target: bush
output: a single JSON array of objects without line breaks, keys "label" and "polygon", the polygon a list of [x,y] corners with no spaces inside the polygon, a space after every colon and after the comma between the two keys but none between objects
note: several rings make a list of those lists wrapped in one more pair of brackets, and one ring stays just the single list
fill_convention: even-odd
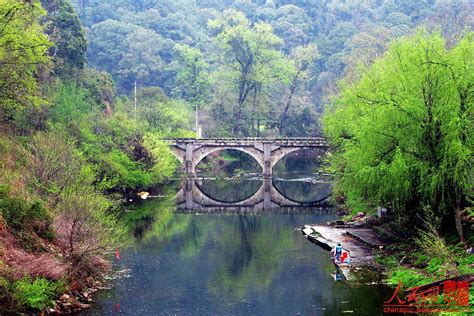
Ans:
[{"label": "bush", "polygon": [[24,200],[16,198],[12,198],[8,196],[9,192],[9,188],[6,186],[0,186],[0,213],[2,216],[5,223],[12,229],[13,233],[17,234],[21,231],[25,231],[31,229],[33,229],[36,233],[45,237],[52,237],[49,227],[52,220],[50,215],[40,202],[29,203]]},{"label": "bush", "polygon": [[21,306],[38,310],[42,310],[47,307],[54,306],[53,298],[65,290],[64,281],[58,281],[56,282],[50,281],[44,278],[38,278],[32,281],[31,277],[28,276],[14,283],[14,293],[13,295],[15,299]]},{"label": "bush", "polygon": [[[427,222],[425,223],[426,229],[425,231],[421,230],[419,232],[419,237],[415,238],[415,242],[426,256],[432,258],[428,264],[427,272],[441,276],[444,276],[452,274],[457,274],[457,268],[455,262],[455,255],[449,248],[442,237],[438,233],[434,225]],[[436,254],[436,258],[432,256]]]},{"label": "bush", "polygon": [[102,268],[96,265],[94,261],[97,255],[103,254],[105,250],[111,248],[114,243],[118,238],[117,236],[121,234],[121,230],[116,223],[116,217],[108,214],[108,210],[111,205],[109,201],[103,196],[93,191],[89,188],[85,188],[82,190],[69,190],[63,193],[59,202],[56,208],[58,215],[55,219],[55,229],[58,241],[67,254],[66,258],[72,263],[73,272],[86,272],[91,275],[96,274]]},{"label": "bush", "polygon": [[[10,281],[6,278],[2,276],[0,276],[0,312],[7,309],[9,307],[13,305],[11,299],[11,293],[12,287]],[[0,263],[2,263],[1,260]]]},{"label": "bush", "polygon": [[31,180],[38,192],[43,197],[47,197],[52,206],[57,202],[59,195],[68,188],[77,187],[81,187],[89,185],[94,181],[95,175],[80,153],[75,148],[74,142],[65,137],[66,132],[60,129],[50,132],[41,132],[34,135],[33,139],[29,145],[30,154],[28,163],[31,169]]}]

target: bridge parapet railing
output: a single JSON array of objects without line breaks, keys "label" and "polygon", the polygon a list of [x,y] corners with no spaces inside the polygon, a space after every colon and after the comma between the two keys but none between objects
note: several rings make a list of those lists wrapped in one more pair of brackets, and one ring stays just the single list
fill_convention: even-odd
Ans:
[{"label": "bridge parapet railing", "polygon": [[172,143],[230,143],[234,142],[239,143],[283,143],[287,144],[292,143],[322,143],[326,144],[327,140],[321,137],[307,138],[300,137],[302,138],[203,138],[199,139],[195,138],[167,138],[162,140]]}]

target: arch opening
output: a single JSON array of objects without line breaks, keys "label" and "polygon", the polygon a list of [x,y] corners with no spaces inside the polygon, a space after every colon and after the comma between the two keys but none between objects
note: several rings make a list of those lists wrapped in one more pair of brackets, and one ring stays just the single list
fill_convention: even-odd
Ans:
[{"label": "arch opening", "polygon": [[322,149],[292,148],[286,152],[276,153],[275,158],[272,164],[274,168],[272,168],[274,177],[288,179],[297,179],[316,178],[321,174],[323,165],[323,158],[325,153],[320,150]]},{"label": "arch opening", "polygon": [[197,176],[202,177],[212,177],[223,178],[227,177],[238,178],[245,178],[257,176],[262,173],[263,168],[259,158],[257,155],[249,150],[230,148],[220,148],[205,150],[196,157],[195,171]]},{"label": "arch opening", "polygon": [[207,179],[200,180],[196,180],[195,184],[200,192],[208,198],[217,202],[224,203],[239,203],[248,200],[258,192],[263,185],[263,181],[255,179],[256,180],[229,180]]},{"label": "arch opening", "polygon": [[293,148],[290,152],[284,153],[280,153],[279,159],[274,162],[273,171],[273,186],[282,196],[294,202],[303,203],[315,203],[326,199],[331,193],[331,184],[322,177],[324,164],[323,163],[324,151],[319,149]]},{"label": "arch opening", "polygon": [[273,180],[273,186],[276,191],[284,197],[289,200],[293,202],[300,203],[316,203],[325,200],[330,196],[332,192],[332,188],[331,183],[327,182],[319,182],[315,183],[303,181],[298,181],[286,180]]}]

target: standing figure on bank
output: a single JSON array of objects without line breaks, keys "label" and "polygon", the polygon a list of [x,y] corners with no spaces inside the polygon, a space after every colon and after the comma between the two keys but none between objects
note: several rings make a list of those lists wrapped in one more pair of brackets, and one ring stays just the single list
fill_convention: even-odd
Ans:
[{"label": "standing figure on bank", "polygon": [[331,252],[333,256],[338,261],[340,261],[342,252],[342,247],[340,243],[338,243],[337,246],[334,247],[331,251]]}]

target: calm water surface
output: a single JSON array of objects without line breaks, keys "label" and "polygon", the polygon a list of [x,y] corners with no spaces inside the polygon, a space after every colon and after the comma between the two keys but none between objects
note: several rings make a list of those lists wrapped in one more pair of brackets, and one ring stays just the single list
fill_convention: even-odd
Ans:
[{"label": "calm water surface", "polygon": [[[328,252],[307,241],[298,229],[305,224],[326,222],[336,218],[332,212],[307,209],[303,211],[276,209],[271,211],[238,213],[234,209],[232,215],[224,210],[210,214],[199,214],[177,210],[174,198],[176,188],[163,198],[150,200],[134,206],[121,219],[128,230],[127,247],[121,250],[121,260],[114,260],[114,268],[119,276],[111,281],[113,289],[98,293],[95,298],[96,306],[86,315],[316,315],[382,315],[382,303],[391,296],[392,291],[380,285],[369,286],[351,282],[335,282],[333,277],[334,269]],[[256,192],[261,182],[253,179],[248,181],[200,181],[199,185],[205,194],[218,200],[231,202],[244,199]],[[306,201],[311,198],[319,199],[330,192],[330,186],[319,183],[313,183],[301,177],[290,176],[288,181],[273,180],[273,185],[288,198],[297,201]],[[286,172],[292,168],[282,168]]]}]

